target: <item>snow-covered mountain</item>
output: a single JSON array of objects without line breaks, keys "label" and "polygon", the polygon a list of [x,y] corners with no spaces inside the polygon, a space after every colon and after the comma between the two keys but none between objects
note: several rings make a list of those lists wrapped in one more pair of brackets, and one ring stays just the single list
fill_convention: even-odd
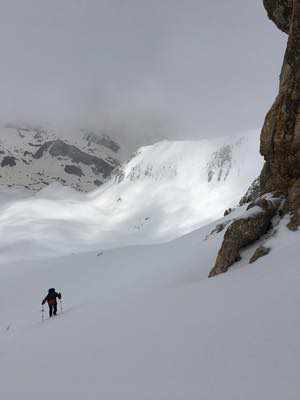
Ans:
[{"label": "snow-covered mountain", "polygon": [[[2,237],[0,244],[0,260],[6,260],[7,253],[14,259],[34,256],[66,254],[94,249],[105,249],[117,246],[157,243],[170,240],[192,231],[223,215],[225,209],[236,205],[251,183],[257,176],[261,167],[261,160],[257,155],[257,133],[242,138],[194,141],[165,141],[141,148],[131,160],[118,168],[110,180],[95,191],[87,194],[76,192],[58,185],[47,187],[31,197],[7,203],[1,208],[0,219],[0,233]],[[18,244],[18,252],[11,251],[12,237],[14,245]],[[38,149],[38,154],[47,150],[42,147]]]},{"label": "snow-covered mountain", "polygon": [[98,187],[109,178],[113,170],[123,161],[124,153],[119,144],[107,135],[86,130],[71,134],[66,132],[61,133],[56,130],[48,128],[27,126],[8,125],[0,130],[0,163],[1,167],[0,178],[0,186],[4,187],[25,188],[36,191],[54,182],[58,182],[66,186],[70,186],[79,191],[90,191]]}]

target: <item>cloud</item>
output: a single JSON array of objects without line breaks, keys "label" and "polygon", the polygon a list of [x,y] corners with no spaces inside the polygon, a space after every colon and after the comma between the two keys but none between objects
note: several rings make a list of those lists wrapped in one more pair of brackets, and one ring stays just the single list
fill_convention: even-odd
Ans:
[{"label": "cloud", "polygon": [[144,136],[152,135],[189,138],[221,135],[260,126],[264,115],[276,92],[276,80],[279,73],[284,44],[284,40],[267,19],[261,5],[249,1],[241,7],[239,0],[207,2],[197,0],[177,1],[115,0],[91,1],[55,0],[48,2],[11,0],[3,3],[0,19],[0,39],[2,62],[0,66],[0,118],[4,124],[9,120],[27,120],[38,123],[47,122],[71,126],[86,125],[116,131],[132,140],[139,140]]}]

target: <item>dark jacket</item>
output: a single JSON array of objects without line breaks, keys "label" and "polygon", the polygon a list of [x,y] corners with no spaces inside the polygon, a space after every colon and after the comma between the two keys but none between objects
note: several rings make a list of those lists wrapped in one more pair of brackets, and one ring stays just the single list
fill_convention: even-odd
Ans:
[{"label": "dark jacket", "polygon": [[56,289],[49,289],[47,296],[43,299],[42,304],[43,306],[47,301],[48,305],[52,305],[57,304],[57,298],[60,299],[61,299],[61,293],[58,293],[54,290]]}]

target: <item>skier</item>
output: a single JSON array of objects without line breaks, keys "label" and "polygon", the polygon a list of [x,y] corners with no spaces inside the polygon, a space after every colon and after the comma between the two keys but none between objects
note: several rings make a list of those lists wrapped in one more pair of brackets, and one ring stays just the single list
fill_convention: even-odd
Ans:
[{"label": "skier", "polygon": [[51,318],[53,314],[55,316],[57,313],[57,298],[60,299],[62,298],[61,293],[57,293],[54,288],[50,288],[46,297],[43,299],[42,304],[43,306],[47,301],[49,308],[49,317]]}]

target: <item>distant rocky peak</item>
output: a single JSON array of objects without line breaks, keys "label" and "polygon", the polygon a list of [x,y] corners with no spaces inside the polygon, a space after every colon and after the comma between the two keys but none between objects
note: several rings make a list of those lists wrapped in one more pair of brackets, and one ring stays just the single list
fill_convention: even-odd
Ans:
[{"label": "distant rocky peak", "polygon": [[111,150],[116,153],[120,150],[120,147],[118,143],[117,143],[106,134],[100,133],[96,133],[92,131],[81,129],[81,131],[83,135],[83,137],[87,142],[89,146],[93,145],[100,145],[105,147]]},{"label": "distant rocky peak", "polygon": [[234,156],[235,152],[239,152],[239,148],[245,147],[245,139],[246,138],[242,137],[230,144],[223,144],[219,149],[212,153],[211,157],[206,166],[207,172],[207,176],[208,182],[215,181],[215,180],[219,182],[224,181],[227,179],[234,165]]},{"label": "distant rocky peak", "polygon": [[49,152],[50,156],[60,159],[58,160],[67,159],[76,164],[80,164],[87,166],[92,166],[93,172],[97,175],[102,174],[105,179],[110,176],[113,169],[118,165],[116,160],[115,163],[113,163],[91,155],[81,150],[75,146],[67,143],[61,140],[57,140],[44,143],[33,156],[34,159],[40,159],[44,156],[45,152]]},{"label": "distant rocky peak", "polygon": [[72,187],[77,190],[87,192],[95,189],[109,179],[114,169],[119,166],[122,160],[119,151],[120,146],[106,135],[98,136],[89,131],[84,131],[85,138],[79,130],[63,130],[26,124],[7,124],[0,132],[0,164],[1,168],[0,185],[11,187],[24,187],[35,191],[55,182]]},{"label": "distant rocky peak", "polygon": [[212,182],[215,178],[218,181],[225,181],[229,174],[232,167],[232,145],[223,145],[220,149],[213,153],[210,160],[207,164],[207,174],[208,182]]}]

